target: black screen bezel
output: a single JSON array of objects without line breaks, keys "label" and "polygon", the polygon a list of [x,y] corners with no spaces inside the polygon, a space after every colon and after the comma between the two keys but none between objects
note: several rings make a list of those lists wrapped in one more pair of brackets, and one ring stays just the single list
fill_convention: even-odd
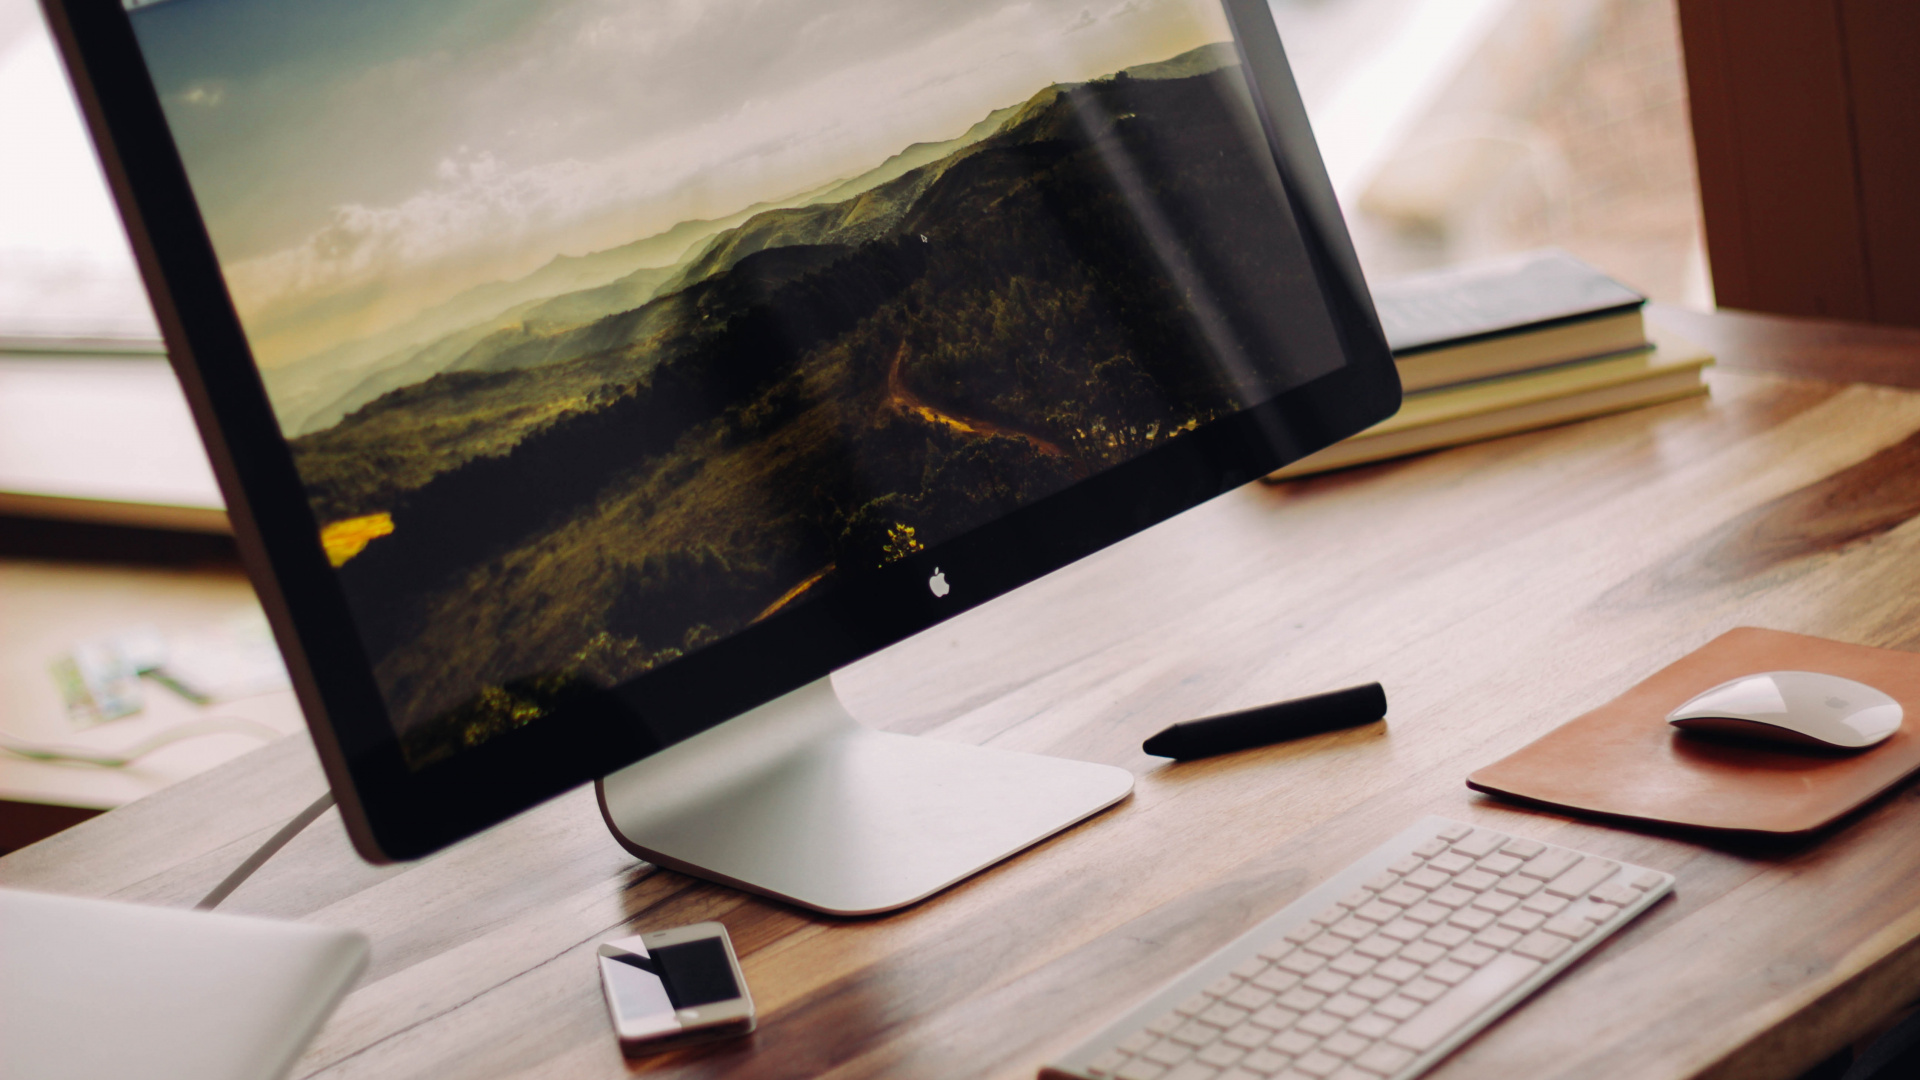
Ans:
[{"label": "black screen bezel", "polygon": [[[315,520],[256,367],[121,0],[43,0],[126,225],[173,363],[208,449],[246,565],[280,644],[325,770],[357,850],[374,863],[422,856],[731,717],[1392,416],[1401,402],[1398,377],[1265,0],[1223,0],[1286,192],[1345,356],[1341,368],[1253,408],[1220,420],[955,539],[773,617],[618,688],[628,710],[582,709],[520,728],[415,772],[406,765],[339,583],[322,550]],[[954,586],[948,597],[934,598],[925,581],[937,564]]]}]

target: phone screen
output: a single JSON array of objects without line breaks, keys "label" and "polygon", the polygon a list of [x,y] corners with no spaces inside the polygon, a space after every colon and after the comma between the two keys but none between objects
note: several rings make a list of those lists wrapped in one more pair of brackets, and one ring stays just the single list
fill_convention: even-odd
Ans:
[{"label": "phone screen", "polygon": [[613,993],[617,1014],[631,1020],[669,1015],[674,1011],[741,997],[740,991],[720,939],[705,938],[651,949],[648,958],[632,954],[601,957],[601,964]]},{"label": "phone screen", "polygon": [[735,998],[741,996],[721,941],[717,938],[704,938],[649,950],[663,970],[667,996],[675,1008],[687,1008]]}]

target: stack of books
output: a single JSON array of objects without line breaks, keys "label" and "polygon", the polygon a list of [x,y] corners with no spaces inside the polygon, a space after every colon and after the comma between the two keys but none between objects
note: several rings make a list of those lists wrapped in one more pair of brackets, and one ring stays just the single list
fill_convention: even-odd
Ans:
[{"label": "stack of books", "polygon": [[1702,373],[1713,357],[1662,332],[1650,337],[1642,316],[1646,298],[1560,250],[1546,250],[1396,280],[1377,286],[1373,297],[1399,370],[1405,396],[1400,412],[1371,428],[1268,476],[1276,481],[1548,426],[1707,393]]}]

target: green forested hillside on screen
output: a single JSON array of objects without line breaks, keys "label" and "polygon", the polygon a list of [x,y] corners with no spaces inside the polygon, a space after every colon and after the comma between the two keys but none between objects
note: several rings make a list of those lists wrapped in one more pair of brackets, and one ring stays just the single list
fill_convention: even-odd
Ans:
[{"label": "green forested hillside on screen", "polygon": [[422,764],[537,716],[556,695],[619,682],[834,586],[852,568],[880,566],[946,540],[1312,375],[1291,354],[1288,309],[1272,301],[1308,272],[1237,71],[1214,46],[1151,73],[1049,88],[1005,115],[991,134],[848,199],[764,212],[696,247],[646,303],[577,325],[532,319],[478,336],[457,363],[294,442],[298,464],[322,523],[387,514],[393,527],[339,569],[411,759]]}]

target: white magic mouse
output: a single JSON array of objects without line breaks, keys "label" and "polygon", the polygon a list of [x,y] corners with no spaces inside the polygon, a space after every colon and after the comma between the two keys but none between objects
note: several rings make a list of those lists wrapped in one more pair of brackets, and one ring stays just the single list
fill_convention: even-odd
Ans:
[{"label": "white magic mouse", "polygon": [[1803,671],[1774,671],[1745,676],[1721,684],[1694,697],[1667,715],[1668,723],[1683,730],[1739,736],[1793,744],[1854,749],[1867,748],[1885,740],[1902,726],[1903,707],[1889,695],[1868,685],[1839,676]]}]

